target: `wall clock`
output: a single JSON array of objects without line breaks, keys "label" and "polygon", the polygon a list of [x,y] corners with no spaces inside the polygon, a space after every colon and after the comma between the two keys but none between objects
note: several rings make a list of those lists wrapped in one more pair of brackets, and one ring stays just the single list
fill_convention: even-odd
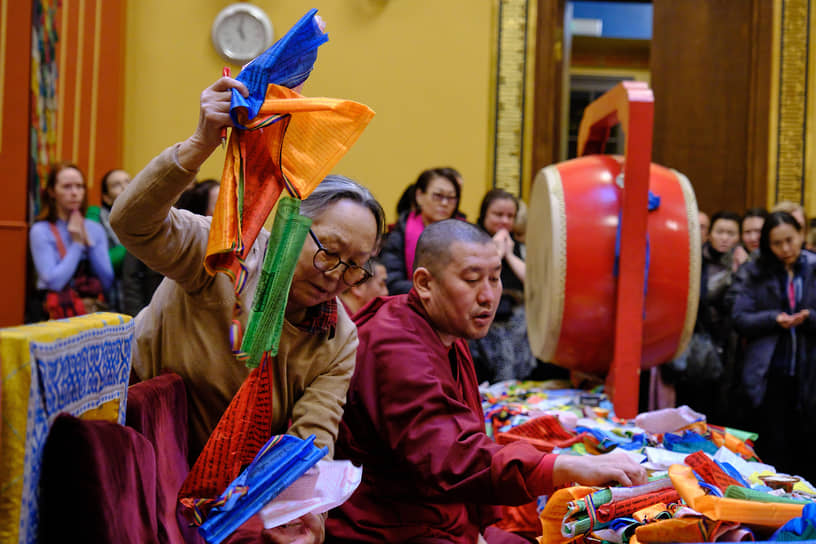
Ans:
[{"label": "wall clock", "polygon": [[273,28],[265,12],[257,6],[243,1],[229,5],[218,13],[213,23],[211,31],[211,37],[215,48],[224,59],[232,63],[242,65],[250,61],[267,49],[273,42]]}]

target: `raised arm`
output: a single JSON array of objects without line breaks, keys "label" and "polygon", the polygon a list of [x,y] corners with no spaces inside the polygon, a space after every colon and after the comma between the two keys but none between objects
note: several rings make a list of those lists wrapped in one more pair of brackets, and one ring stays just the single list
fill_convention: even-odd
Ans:
[{"label": "raised arm", "polygon": [[525,261],[515,254],[514,250],[516,242],[510,239],[511,245],[505,257],[505,261],[522,283],[525,283],[526,271],[526,265]]},{"label": "raised arm", "polygon": [[523,284],[526,276],[526,264],[519,256],[515,254],[516,243],[507,229],[501,229],[493,235],[493,240],[503,260],[514,274]]},{"label": "raised arm", "polygon": [[175,280],[189,291],[200,288],[208,278],[202,266],[209,229],[209,220],[170,208],[181,193],[193,180],[198,169],[220,143],[221,129],[230,124],[229,110],[231,93],[230,89],[235,88],[246,96],[248,90],[238,81],[226,77],[218,80],[201,93],[199,121],[195,132],[186,140],[164,151],[135,176],[124,192],[116,199],[109,221],[123,245],[138,258],[151,268]]}]

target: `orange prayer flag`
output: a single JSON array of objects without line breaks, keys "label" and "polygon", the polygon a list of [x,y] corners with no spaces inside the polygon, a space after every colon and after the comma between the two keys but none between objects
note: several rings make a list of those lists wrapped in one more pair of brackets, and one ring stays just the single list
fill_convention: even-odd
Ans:
[{"label": "orange prayer flag", "polygon": [[763,503],[744,500],[718,497],[706,494],[698,482],[690,466],[676,464],[670,466],[669,473],[672,483],[686,503],[694,510],[713,520],[724,521],[729,521],[775,528],[780,527],[789,520],[801,516],[803,505],[799,504],[769,503]]},{"label": "orange prayer flag", "polygon": [[222,177],[222,183],[212,223],[204,267],[212,274],[220,270],[238,279],[241,273],[241,264],[287,183],[299,198],[306,198],[352,146],[373,117],[374,112],[365,105],[348,100],[304,97],[292,90],[278,85],[270,84],[260,112],[250,125],[254,130],[232,130]]}]

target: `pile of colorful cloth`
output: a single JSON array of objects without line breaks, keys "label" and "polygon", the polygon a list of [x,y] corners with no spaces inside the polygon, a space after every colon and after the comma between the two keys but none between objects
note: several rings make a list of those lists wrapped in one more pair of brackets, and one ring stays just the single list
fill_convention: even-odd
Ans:
[{"label": "pile of colorful cloth", "polygon": [[487,432],[500,444],[524,439],[543,451],[576,455],[594,455],[621,448],[649,471],[649,484],[630,488],[617,487],[595,488],[575,486],[558,490],[552,496],[540,497],[535,505],[505,508],[501,528],[540,538],[538,542],[642,543],[777,540],[806,540],[816,538],[816,488],[799,476],[778,473],[775,467],[762,463],[753,450],[756,434],[709,424],[704,415],[685,407],[643,413],[628,421],[615,417],[612,405],[600,387],[590,391],[573,389],[565,381],[533,382],[506,381],[480,388]]}]

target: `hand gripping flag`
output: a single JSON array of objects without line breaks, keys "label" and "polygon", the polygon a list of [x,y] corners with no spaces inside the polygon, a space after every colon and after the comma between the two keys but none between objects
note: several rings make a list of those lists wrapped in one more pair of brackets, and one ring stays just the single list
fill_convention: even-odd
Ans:
[{"label": "hand gripping flag", "polygon": [[[238,315],[242,310],[236,297],[235,313],[230,333],[233,352],[254,368],[231,402],[184,482],[179,497],[186,506],[197,507],[198,521],[203,521],[203,506],[212,503],[256,456],[271,434],[273,375],[270,357],[276,355],[282,322],[295,264],[312,220],[299,215],[300,199],[307,197],[353,144],[374,115],[367,106],[350,101],[327,98],[306,98],[288,87],[299,86],[308,77],[316,58],[316,48],[328,39],[315,19],[315,9],[305,15],[284,37],[246,67],[236,78],[247,85],[250,95],[246,100],[233,90],[231,114],[238,127],[231,133],[219,196],[211,225],[205,264],[209,273],[223,272],[233,277],[236,296],[241,294],[246,282],[245,258],[268,216],[284,190],[292,196],[279,204],[251,310],[246,337],[242,340]],[[236,489],[232,486],[223,499],[230,503]],[[252,501],[251,509],[262,506],[261,502]]]},{"label": "hand gripping flag", "polygon": [[[310,73],[316,58],[316,48],[328,39],[315,18],[316,10],[311,10],[281,39],[242,70],[237,79],[247,85],[250,97],[244,98],[234,88],[230,113],[237,128],[231,134],[222,177],[222,184],[212,222],[204,266],[211,273],[224,272],[233,279],[236,295],[242,293],[247,277],[245,259],[264,223],[284,190],[296,199],[306,198],[356,141],[375,113],[366,106],[352,101],[329,98],[307,98],[290,89],[303,83]],[[287,216],[275,219],[285,234],[271,240],[264,264],[265,288],[256,291],[245,339],[238,318],[242,310],[237,304],[229,336],[233,352],[250,367],[257,367],[264,353],[275,355],[294,268],[310,223],[299,216],[297,207],[285,206]],[[266,335],[262,340],[255,338],[256,333]]]}]

